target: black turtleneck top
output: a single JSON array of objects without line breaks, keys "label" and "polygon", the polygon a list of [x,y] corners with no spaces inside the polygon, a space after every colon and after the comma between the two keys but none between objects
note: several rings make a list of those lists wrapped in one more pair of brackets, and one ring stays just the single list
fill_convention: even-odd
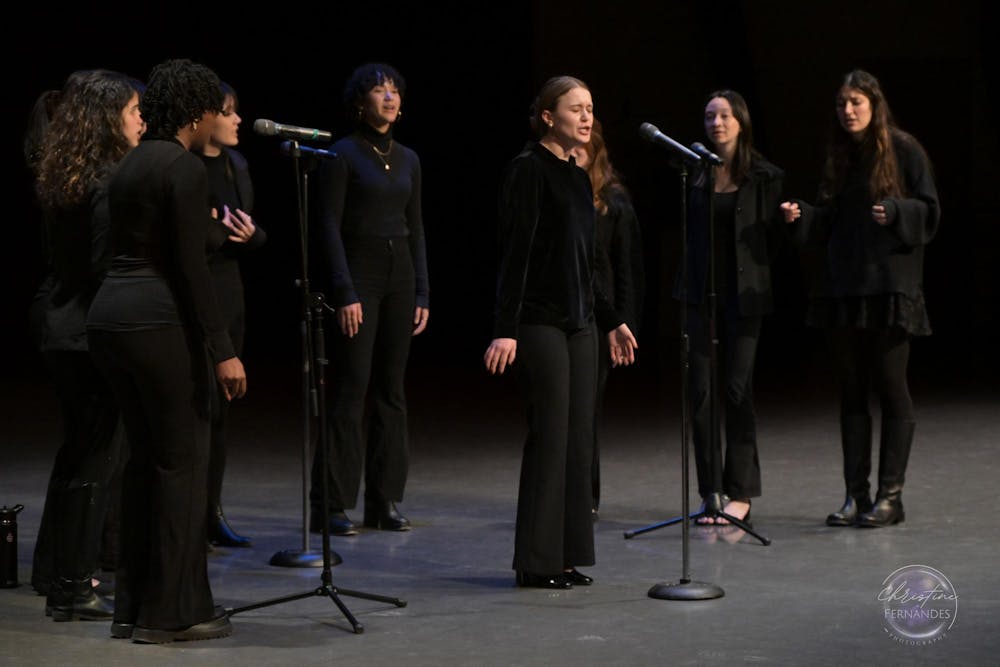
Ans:
[{"label": "black turtleneck top", "polygon": [[563,161],[539,143],[531,143],[506,167],[499,202],[499,247],[500,253],[494,338],[516,338],[519,324],[546,324],[571,332],[588,326],[596,319],[603,331],[610,331],[622,322],[600,289],[595,290],[594,269],[595,239],[595,212],[590,181],[585,171],[577,166],[572,158]]},{"label": "black turtleneck top", "polygon": [[329,148],[339,156],[324,163],[318,175],[320,196],[318,224],[323,256],[325,285],[331,292],[331,304],[340,307],[361,301],[352,281],[347,247],[352,239],[376,238],[405,239],[409,245],[415,272],[416,306],[427,308],[429,304],[429,287],[421,202],[421,166],[417,154],[393,139],[391,133],[382,134],[362,122],[356,132],[337,141]]}]

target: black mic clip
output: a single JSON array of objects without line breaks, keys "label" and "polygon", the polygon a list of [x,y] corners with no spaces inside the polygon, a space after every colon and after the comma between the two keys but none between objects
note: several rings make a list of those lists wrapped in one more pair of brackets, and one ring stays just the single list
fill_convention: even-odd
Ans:
[{"label": "black mic clip", "polygon": [[323,159],[336,159],[338,154],[332,151],[302,146],[295,141],[283,141],[280,146],[282,154],[298,158],[302,156],[313,157]]},{"label": "black mic clip", "polygon": [[724,162],[719,156],[712,152],[700,142],[695,142],[690,146],[691,150],[695,153],[705,162],[712,166],[721,166]]}]

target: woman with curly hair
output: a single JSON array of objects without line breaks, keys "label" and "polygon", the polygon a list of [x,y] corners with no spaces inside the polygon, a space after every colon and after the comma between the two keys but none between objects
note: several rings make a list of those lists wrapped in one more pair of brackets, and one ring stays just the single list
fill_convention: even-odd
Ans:
[{"label": "woman with curly hair", "polygon": [[[786,222],[792,224],[798,241],[818,245],[826,258],[810,296],[806,323],[826,329],[840,388],[840,424],[846,497],[843,506],[826,518],[827,526],[884,527],[904,521],[901,493],[915,427],[913,407],[906,376],[911,337],[931,334],[922,287],[924,246],[935,236],[941,215],[932,169],[926,153],[914,137],[896,127],[879,81],[867,71],[855,70],[844,77],[835,99],[835,120],[818,202],[814,207],[798,199],[781,204]],[[869,493],[873,430],[868,398],[872,387],[880,399],[881,415],[877,494],[873,503]]]},{"label": "woman with curly hair", "polygon": [[54,382],[62,413],[63,441],[57,453],[50,478],[36,546],[32,582],[39,593],[47,594],[46,608],[55,620],[110,618],[112,603],[94,591],[92,576],[97,571],[110,484],[119,457],[119,413],[111,391],[90,358],[85,327],[86,314],[107,268],[108,214],[105,183],[112,169],[139,141],[143,128],[137,82],[117,72],[99,70],[73,73],[58,96],[46,95],[47,100],[60,99],[48,111],[48,122],[34,153],[37,197],[43,213],[43,230],[49,273],[36,295],[30,314],[34,338]]},{"label": "woman with curly hair", "polygon": [[95,360],[108,379],[120,406],[129,442],[130,456],[123,475],[121,556],[116,574],[116,594],[112,637],[131,637],[135,642],[153,643],[222,637],[232,632],[223,608],[215,607],[208,580],[205,543],[211,395],[215,390],[213,378],[221,384],[227,401],[245,394],[246,377],[219,312],[206,259],[207,237],[212,221],[205,165],[192,153],[208,143],[223,101],[219,78],[207,67],[187,60],[170,60],[153,67],[140,107],[148,128],[141,142],[120,164],[109,184],[111,266],[90,310],[87,327]]}]

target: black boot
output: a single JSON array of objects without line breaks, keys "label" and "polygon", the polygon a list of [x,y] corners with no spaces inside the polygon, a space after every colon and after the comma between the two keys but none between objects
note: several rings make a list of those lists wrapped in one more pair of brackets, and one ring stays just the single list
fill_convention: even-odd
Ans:
[{"label": "black boot", "polygon": [[54,621],[70,621],[75,619],[88,620],[104,620],[112,618],[114,610],[114,602],[96,593],[93,588],[91,578],[89,577],[84,580],[76,580],[61,578],[52,583],[47,599],[47,610],[51,609],[51,615]]},{"label": "black boot", "polygon": [[826,521],[827,526],[846,526],[853,525],[860,514],[869,511],[871,507],[869,476],[871,468],[871,442],[872,424],[871,417],[867,415],[848,415],[841,417],[841,435],[843,459],[843,471],[846,489],[846,498],[842,508],[827,516]]},{"label": "black boot", "polygon": [[252,539],[236,534],[228,524],[222,510],[221,505],[216,505],[209,513],[207,524],[207,534],[209,543],[220,546],[231,547],[252,547]]},{"label": "black boot", "polygon": [[411,522],[396,509],[395,502],[372,498],[366,495],[364,507],[364,518],[363,523],[365,527],[397,531],[407,531],[411,529]]},{"label": "black boot", "polygon": [[905,516],[901,499],[901,494],[915,427],[915,422],[907,420],[884,419],[882,423],[879,468],[879,486],[875,503],[871,511],[860,515],[857,522],[858,526],[867,527],[883,527],[902,522]]}]

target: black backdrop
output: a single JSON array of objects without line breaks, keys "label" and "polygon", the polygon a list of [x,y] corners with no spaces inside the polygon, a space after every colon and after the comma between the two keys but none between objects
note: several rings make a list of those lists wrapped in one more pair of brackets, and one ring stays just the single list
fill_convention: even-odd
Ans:
[{"label": "black backdrop", "polygon": [[[18,8],[5,17],[2,31],[8,82],[3,96],[6,226],[2,250],[5,371],[12,378],[33,375],[42,367],[26,336],[26,311],[42,273],[36,212],[19,144],[30,104],[43,89],[57,87],[74,69],[106,67],[144,78],[155,62],[182,56],[206,63],[238,90],[243,120],[240,148],[249,159],[257,193],[256,216],[272,240],[245,263],[249,326],[246,357],[250,363],[295,364],[299,354],[299,302],[294,280],[301,275],[296,199],[291,160],[279,153],[280,140],[252,133],[254,118],[327,129],[339,136],[350,129],[340,116],[340,93],[345,76],[359,63],[376,59],[394,64],[409,81],[396,138],[418,151],[424,168],[424,207],[432,290],[430,328],[414,345],[413,365],[475,368],[490,337],[495,260],[494,233],[495,202],[500,170],[528,139],[527,108],[538,85],[552,74],[573,74],[589,82],[614,161],[631,190],[644,231],[648,284],[638,372],[652,379],[676,377],[677,313],[668,293],[678,254],[679,181],[662,151],[638,138],[637,127],[647,120],[683,144],[703,139],[701,116],[707,92],[722,87],[738,89],[750,103],[757,148],[785,170],[788,195],[813,199],[838,80],[848,70],[862,66],[880,77],[898,122],[922,141],[935,165],[944,214],[940,232],[927,251],[926,290],[934,336],[916,343],[913,359],[914,374],[954,388],[990,384],[999,366],[993,336],[1000,312],[994,257],[998,244],[996,168],[997,128],[988,100],[999,82],[991,54],[996,15],[986,2],[875,1],[859,5],[828,2],[765,1],[566,3],[517,1],[501,3],[326,3],[321,7],[266,4],[260,11],[243,6],[181,4],[157,7],[132,3],[121,8]],[[821,338],[801,325],[805,291],[799,257],[786,250],[776,264],[777,312],[766,322],[758,373],[806,386],[824,355]]]}]

